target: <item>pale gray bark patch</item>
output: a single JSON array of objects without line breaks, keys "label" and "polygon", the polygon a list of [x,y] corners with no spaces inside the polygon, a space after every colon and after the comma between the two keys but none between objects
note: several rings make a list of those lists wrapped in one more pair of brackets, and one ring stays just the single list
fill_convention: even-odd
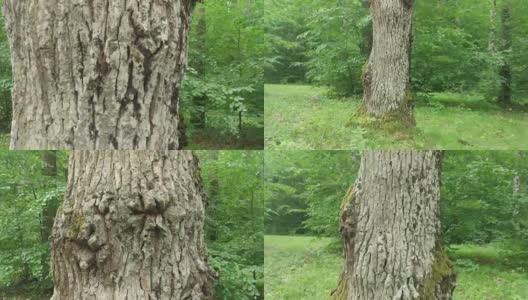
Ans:
[{"label": "pale gray bark patch", "polygon": [[409,89],[409,74],[410,70],[409,57],[413,2],[408,0],[373,0],[369,2],[373,25],[373,42],[370,56],[364,71],[364,88],[363,105],[369,115],[382,116],[391,113],[402,113],[407,109],[406,96]]},{"label": "pale gray bark patch", "polygon": [[150,151],[74,151],[70,156],[68,185],[63,207],[58,213],[51,238],[52,258],[52,267],[55,281],[54,300],[106,299],[143,299],[206,300],[213,299],[214,282],[215,274],[209,266],[203,230],[206,199],[203,192],[198,162],[191,152],[183,151],[154,152]]},{"label": "pale gray bark patch", "polygon": [[90,150],[135,149],[172,150],[181,148],[179,105],[180,88],[187,56],[188,33],[195,0],[167,0],[151,1],[129,0],[37,0],[33,1],[5,0],[4,14],[11,47],[14,79],[13,98],[13,116],[10,149],[67,149]]},{"label": "pale gray bark patch", "polygon": [[344,242],[345,261],[341,279],[338,287],[334,292],[332,299],[347,300],[370,299],[374,300],[405,299],[418,299],[437,300],[450,299],[455,285],[455,275],[442,247],[440,220],[440,173],[441,151],[366,151],[363,155],[358,179],[345,198],[341,213],[341,232]]}]

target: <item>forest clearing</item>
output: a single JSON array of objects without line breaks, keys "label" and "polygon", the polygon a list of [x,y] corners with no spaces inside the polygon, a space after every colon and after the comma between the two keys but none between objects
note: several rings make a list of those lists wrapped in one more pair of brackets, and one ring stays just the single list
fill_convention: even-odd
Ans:
[{"label": "forest clearing", "polygon": [[366,119],[353,113],[359,109],[360,100],[356,98],[347,98],[335,99],[328,95],[328,89],[305,85],[287,85],[265,84],[265,117],[267,121],[265,125],[265,139],[266,149],[280,150],[291,149],[342,149],[448,149],[455,150],[476,149],[523,149],[528,147],[528,111],[500,111],[496,103],[483,101],[482,96],[450,93],[434,93],[417,100],[416,109],[417,128],[398,130],[389,133],[383,130],[365,128],[360,126],[361,120]]},{"label": "forest clearing", "polygon": [[[266,299],[275,299],[294,300],[298,299],[315,300],[326,299],[330,293],[334,289],[340,273],[343,259],[340,251],[335,247],[336,239],[307,236],[281,236],[265,235],[265,255]],[[457,273],[457,285],[452,300],[482,299],[491,300],[501,300],[506,299],[515,300],[528,299],[528,279],[526,275],[527,263],[514,258],[520,253],[501,248],[501,244],[492,244],[488,245],[451,245],[449,251],[451,258],[455,261]]]},{"label": "forest clearing", "polygon": [[413,1],[405,5],[400,1],[391,1],[381,6],[369,0],[336,2],[320,0],[266,1],[265,32],[266,36],[265,95],[266,147],[270,149],[325,149],[329,150],[364,149],[489,149],[526,149],[528,145],[526,129],[528,124],[528,73],[527,6],[525,0],[461,1]]}]

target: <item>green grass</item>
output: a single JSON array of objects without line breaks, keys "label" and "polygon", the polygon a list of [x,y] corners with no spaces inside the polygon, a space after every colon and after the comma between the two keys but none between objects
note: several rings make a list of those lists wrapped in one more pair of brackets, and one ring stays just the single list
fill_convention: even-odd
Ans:
[{"label": "green grass", "polygon": [[309,86],[295,85],[265,85],[265,149],[436,149],[449,149],[453,150],[474,149],[528,149],[528,112],[505,111],[486,101],[480,95],[464,95],[448,93],[432,94],[427,101],[420,101],[416,111],[417,128],[412,134],[404,133],[388,134],[378,131],[367,130],[356,125],[357,117],[353,115],[359,104],[359,99],[330,99],[326,97],[326,89]]},{"label": "green grass", "polygon": [[[283,236],[265,236],[265,298],[274,300],[291,299],[324,300],[336,285],[338,277],[342,267],[342,258],[340,254],[328,250],[332,240],[327,238]],[[528,270],[522,267],[504,266],[501,263],[518,252],[501,248],[501,244],[480,246],[470,245],[462,245],[452,246],[451,255],[457,259],[457,285],[454,296],[454,300],[515,300],[528,299]]]},{"label": "green grass", "polygon": [[337,255],[330,255],[326,253],[325,248],[331,240],[325,238],[319,239],[311,237],[271,236],[265,236],[265,299],[276,300],[282,299],[287,300],[309,299],[320,300],[325,299],[336,284],[341,269],[342,259]]}]

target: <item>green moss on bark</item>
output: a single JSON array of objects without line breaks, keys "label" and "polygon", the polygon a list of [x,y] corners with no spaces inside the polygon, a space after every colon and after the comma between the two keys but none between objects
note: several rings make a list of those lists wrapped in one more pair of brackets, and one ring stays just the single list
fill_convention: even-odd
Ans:
[{"label": "green moss on bark", "polygon": [[[437,246],[434,256],[434,261],[432,267],[432,271],[429,277],[425,281],[422,289],[420,293],[420,300],[443,299],[450,299],[450,296],[454,288],[456,275],[452,264],[448,257],[447,253],[443,247]],[[439,294],[441,298],[438,298]]]}]

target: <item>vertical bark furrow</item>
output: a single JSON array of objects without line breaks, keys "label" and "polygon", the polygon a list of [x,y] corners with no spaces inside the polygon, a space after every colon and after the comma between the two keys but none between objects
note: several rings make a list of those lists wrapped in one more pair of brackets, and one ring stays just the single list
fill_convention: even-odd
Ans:
[{"label": "vertical bark furrow", "polygon": [[183,151],[150,152],[74,151],[70,160],[70,172],[64,204],[56,219],[52,237],[52,262],[55,279],[54,299],[171,299],[212,300],[214,273],[208,265],[206,248],[203,238],[205,196],[202,189],[198,163],[192,153]]},{"label": "vertical bark furrow", "polygon": [[342,300],[371,299],[375,300],[396,299],[450,299],[455,280],[453,269],[441,245],[441,229],[439,221],[440,179],[440,171],[441,155],[440,151],[366,151],[363,155],[358,179],[346,198],[341,211],[341,233],[344,241],[345,257],[344,269],[338,287],[331,298]]},{"label": "vertical bark furrow", "polygon": [[11,43],[14,80],[13,97],[14,101],[11,149],[158,149],[181,148],[181,139],[178,98],[187,57],[187,43],[192,10],[196,0],[158,1],[120,0],[115,1],[103,0],[82,1],[78,0],[45,0],[29,1],[5,0],[6,21]]}]

